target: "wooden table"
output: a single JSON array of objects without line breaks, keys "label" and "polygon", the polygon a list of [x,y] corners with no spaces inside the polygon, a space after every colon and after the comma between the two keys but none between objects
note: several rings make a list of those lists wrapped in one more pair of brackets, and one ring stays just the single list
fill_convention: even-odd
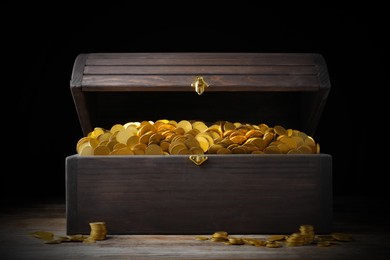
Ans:
[{"label": "wooden table", "polygon": [[[2,260],[20,259],[27,260],[38,259],[42,260],[65,259],[200,259],[354,259],[390,259],[390,246],[389,223],[384,211],[384,202],[377,198],[353,198],[334,198],[334,232],[340,232],[350,234],[355,240],[351,242],[339,242],[339,244],[328,247],[320,247],[313,245],[294,247],[269,248],[246,245],[236,246],[208,241],[197,241],[194,235],[108,235],[106,240],[90,244],[78,242],[66,242],[59,244],[44,244],[42,240],[32,237],[28,233],[40,230],[49,231],[57,235],[65,235],[66,226],[65,209],[65,204],[61,202],[54,202],[33,204],[3,208],[0,217],[0,256]],[[271,234],[254,234],[250,237],[264,238]]]}]

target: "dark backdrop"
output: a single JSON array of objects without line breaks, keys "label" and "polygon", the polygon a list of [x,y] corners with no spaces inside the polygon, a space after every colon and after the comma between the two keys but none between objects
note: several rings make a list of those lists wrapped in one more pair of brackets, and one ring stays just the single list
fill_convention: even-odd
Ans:
[{"label": "dark backdrop", "polygon": [[284,5],[280,3],[270,6],[243,1],[211,7],[211,2],[190,1],[183,5],[157,5],[153,2],[142,5],[111,3],[102,4],[56,3],[52,5],[22,4],[3,4],[2,9],[2,65],[2,124],[3,156],[1,184],[1,201],[8,205],[40,200],[65,200],[65,158],[75,153],[75,145],[82,134],[69,88],[69,84],[73,63],[78,54],[94,52],[182,52],[190,51],[219,52],[312,52],[321,53],[327,62],[331,83],[331,90],[315,138],[321,145],[322,152],[333,155],[334,196],[386,196],[386,178],[388,173],[386,159],[388,139],[388,100],[387,95],[389,68],[386,58],[385,38],[388,31],[386,14],[382,6],[323,4]]}]

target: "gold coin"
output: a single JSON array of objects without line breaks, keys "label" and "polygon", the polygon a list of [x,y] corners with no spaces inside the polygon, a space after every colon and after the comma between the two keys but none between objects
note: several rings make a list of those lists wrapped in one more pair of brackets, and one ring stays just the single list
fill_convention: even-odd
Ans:
[{"label": "gold coin", "polygon": [[145,155],[161,155],[163,154],[163,150],[162,149],[159,145],[155,144],[150,144],[152,145],[147,146],[145,150]]},{"label": "gold coin", "polygon": [[189,149],[191,155],[192,154],[204,154],[204,151],[199,147],[193,147]]},{"label": "gold coin", "polygon": [[227,147],[229,150],[232,150],[233,148],[240,147],[240,145],[235,143],[231,144]]},{"label": "gold coin", "polygon": [[227,148],[223,147],[217,150],[217,154],[232,154],[232,151]]},{"label": "gold coin", "polygon": [[198,142],[201,149],[205,152],[207,152],[207,149],[208,151],[210,145],[208,140],[204,137],[199,135],[198,134],[195,138]]},{"label": "gold coin", "polygon": [[284,240],[286,237],[286,235],[270,235],[272,236],[268,236],[266,239],[266,241],[271,242]]},{"label": "gold coin", "polygon": [[230,137],[230,139],[233,143],[242,144],[247,140],[245,136],[243,135],[236,135],[232,137]]},{"label": "gold coin", "polygon": [[54,234],[52,232],[42,231],[34,231],[36,232],[31,232],[30,235],[36,238],[38,238],[44,240],[52,240],[54,238]]},{"label": "gold coin", "polygon": [[80,150],[80,146],[81,146],[86,143],[88,143],[91,138],[89,137],[83,137],[79,139],[76,145],[76,150],[78,154]]},{"label": "gold coin", "polygon": [[222,145],[218,144],[213,144],[215,145],[211,145],[208,150],[208,153],[212,154],[216,154],[219,149],[224,148]]},{"label": "gold coin", "polygon": [[150,137],[149,139],[149,143],[147,144],[158,144],[162,141],[160,140],[163,140],[163,136],[161,134],[157,133],[153,133]]},{"label": "gold coin", "polygon": [[171,120],[167,123],[172,125],[176,127],[177,127],[177,123],[178,124],[175,120]]},{"label": "gold coin", "polygon": [[291,149],[286,153],[289,154],[302,154],[302,151],[301,151],[297,149]]},{"label": "gold coin", "polygon": [[228,244],[233,245],[241,245],[245,244],[244,240],[242,238],[228,237]]},{"label": "gold coin", "polygon": [[281,154],[281,153],[280,149],[276,146],[269,146],[267,147],[262,151],[266,154]]},{"label": "gold coin", "polygon": [[294,149],[298,147],[297,143],[295,139],[292,138],[294,137],[283,136],[283,137],[279,139],[279,141],[285,144],[292,149]]},{"label": "gold coin", "polygon": [[267,248],[280,248],[281,246],[281,244],[276,242],[267,242],[266,245]]},{"label": "gold coin", "polygon": [[303,140],[304,140],[308,137],[306,133],[299,131],[301,132],[298,132],[297,136],[301,137],[302,139]]},{"label": "gold coin", "polygon": [[254,151],[260,151],[260,149],[256,146],[254,144],[246,143],[242,145],[246,149],[248,153],[252,153]]},{"label": "gold coin", "polygon": [[195,239],[198,240],[204,240],[202,241],[206,240],[209,240],[210,238],[206,236],[196,236]]},{"label": "gold coin", "polygon": [[313,147],[311,148],[315,149],[316,144],[313,138],[309,136],[306,136],[308,137],[304,140],[304,144],[310,146],[308,147]]},{"label": "gold coin", "polygon": [[223,124],[222,125],[222,131],[223,129],[222,133],[223,132],[230,130],[234,130],[236,127],[234,124],[228,121],[227,121]]},{"label": "gold coin", "polygon": [[[108,147],[110,151],[111,151],[115,149],[114,147],[118,144],[119,144],[116,140],[114,141],[105,141],[100,144],[101,145],[107,146],[107,149]],[[120,143],[121,144],[125,146],[127,145]]]},{"label": "gold coin", "polygon": [[214,140],[212,136],[212,133],[207,132],[201,133],[200,133],[195,136],[200,136],[205,138],[208,141],[209,145],[210,146],[214,144]]},{"label": "gold coin", "polygon": [[108,141],[111,138],[112,134],[111,132],[106,132],[102,134],[96,139],[93,139],[91,140],[95,140],[99,142],[99,143],[104,141]]},{"label": "gold coin", "polygon": [[297,150],[299,150],[301,153],[306,154],[311,154],[313,153],[312,148],[307,145],[302,145],[298,147]]},{"label": "gold coin", "polygon": [[[220,126],[213,124],[215,125],[210,126],[205,132],[209,133],[209,135],[210,133],[212,137],[213,135],[213,138],[214,139],[220,137],[222,137],[223,134],[219,127]],[[214,136],[218,136],[216,137],[214,137]]]},{"label": "gold coin", "polygon": [[90,134],[91,138],[95,138],[95,139],[99,137],[100,135],[105,133],[105,129],[100,127],[95,127],[93,131]]},{"label": "gold coin", "polygon": [[208,128],[206,124],[204,122],[200,121],[195,121],[197,122],[192,123],[192,127],[193,129],[197,129],[200,133],[205,132]]},{"label": "gold coin", "polygon": [[247,154],[248,152],[248,150],[243,146],[238,146],[240,147],[235,147],[232,149],[231,150],[233,154]]},{"label": "gold coin", "polygon": [[84,145],[81,149],[80,147],[79,155],[82,156],[89,156],[94,155],[94,151],[93,151],[94,149],[89,145],[85,146]]},{"label": "gold coin", "polygon": [[124,128],[128,128],[129,126],[133,126],[137,128],[140,126],[140,122],[128,122],[124,124],[123,123]]},{"label": "gold coin", "polygon": [[115,154],[118,155],[134,155],[133,149],[132,151],[131,148],[130,148],[126,146],[127,147],[123,147],[115,150],[116,151]]},{"label": "gold coin", "polygon": [[191,155],[192,153],[189,149],[185,148],[180,150],[177,152],[177,154],[182,155]]},{"label": "gold coin", "polygon": [[331,233],[331,237],[332,236],[334,240],[346,242],[353,241],[353,239],[350,235],[343,233]]},{"label": "gold coin", "polygon": [[291,139],[293,139],[295,141],[296,145],[296,147],[298,147],[302,145],[304,145],[304,139],[303,141],[302,137],[298,136],[292,136]]},{"label": "gold coin", "polygon": [[185,133],[191,130],[192,128],[192,124],[187,120],[182,120],[177,123],[177,128],[181,128],[184,130],[184,134]]},{"label": "gold coin", "polygon": [[276,134],[279,135],[287,135],[287,131],[283,126],[279,125],[276,125],[273,127]]},{"label": "gold coin", "polygon": [[128,147],[132,148],[139,143],[139,137],[135,135],[130,137],[129,137],[126,144]]},{"label": "gold coin", "polygon": [[127,147],[127,145],[122,143],[115,143],[111,149],[110,148],[109,146],[110,151],[111,150],[112,152],[112,150],[116,150]]},{"label": "gold coin", "polygon": [[201,132],[198,131],[200,130],[194,129],[189,130],[186,134],[185,132],[184,136],[191,135],[193,137],[194,137]]},{"label": "gold coin", "polygon": [[330,241],[319,241],[318,243],[317,241],[317,246],[322,247],[327,247],[331,246],[332,242]]},{"label": "gold coin", "polygon": [[180,150],[184,150],[182,149],[188,150],[185,144],[181,142],[179,142],[175,143],[172,147],[170,145],[169,152],[171,154],[179,154]]},{"label": "gold coin", "polygon": [[140,135],[139,142],[142,143],[143,143],[147,145],[149,143],[150,137],[155,133],[151,131],[149,132],[147,132],[141,136]]},{"label": "gold coin", "polygon": [[212,237],[216,238],[214,237],[226,237],[228,236],[228,232],[224,231],[217,231],[213,233],[212,236]]},{"label": "gold coin", "polygon": [[147,146],[145,143],[140,143],[136,144],[133,148],[133,150],[137,149],[141,149],[139,150],[145,151],[145,150]]},{"label": "gold coin", "polygon": [[91,146],[91,144],[90,140],[95,140],[97,139],[93,139],[89,137],[85,137],[81,139],[77,142],[76,149],[76,151],[79,153],[82,148],[86,146]]},{"label": "gold coin", "polygon": [[174,131],[176,128],[176,126],[169,124],[161,124],[163,125],[159,125],[157,128],[157,132],[160,133],[167,131]]},{"label": "gold coin", "polygon": [[184,140],[184,143],[187,147],[189,149],[197,147],[200,147],[200,145],[196,138],[193,136],[191,135],[190,134],[186,140]]},{"label": "gold coin", "polygon": [[131,130],[127,128],[123,128],[122,130],[117,131],[116,138],[117,141],[121,143],[126,144],[129,137],[133,136],[133,134]]},{"label": "gold coin", "polygon": [[136,125],[135,124],[131,124],[127,125],[125,123],[124,128],[125,128],[132,132],[133,135],[137,135],[138,131],[138,129]]},{"label": "gold coin", "polygon": [[144,124],[138,131],[138,136],[141,136],[145,134],[150,132],[151,133],[156,133],[157,131],[156,129],[153,125],[149,124]]},{"label": "gold coin", "polygon": [[211,237],[210,240],[214,242],[224,242],[228,241],[227,237]]},{"label": "gold coin", "polygon": [[132,150],[135,156],[136,155],[144,155],[145,154],[145,150],[143,150],[139,148],[134,147]]},{"label": "gold coin", "polygon": [[169,147],[170,143],[168,141],[164,141],[164,140],[160,142],[160,146],[163,151],[165,152],[169,152]]},{"label": "gold coin", "polygon": [[125,129],[125,127],[121,124],[116,124],[112,126],[110,130],[110,133],[114,133]]},{"label": "gold coin", "polygon": [[264,149],[267,145],[266,141],[261,138],[257,137],[253,137],[255,138],[251,138],[247,140],[247,142],[254,145],[260,149],[260,150],[264,150]]},{"label": "gold coin", "polygon": [[[227,147],[232,144],[234,144],[232,143],[234,142],[229,139],[224,139],[218,142],[217,143],[225,147]],[[214,143],[216,143],[216,140],[214,140]]]},{"label": "gold coin", "polygon": [[249,130],[249,131],[245,133],[245,136],[247,139],[256,137],[261,138],[263,137],[263,133],[260,130],[256,129],[253,129]]},{"label": "gold coin", "polygon": [[280,143],[278,144],[277,145],[277,146],[281,152],[281,153],[285,154],[289,152],[288,151],[291,149],[287,144],[283,143]]},{"label": "gold coin", "polygon": [[273,140],[275,136],[275,134],[271,132],[266,132],[263,137],[263,139],[266,143],[268,145],[272,140],[273,142]]},{"label": "gold coin", "polygon": [[94,155],[109,155],[110,151],[108,147],[106,146],[104,146],[100,145],[96,147],[93,151]]}]

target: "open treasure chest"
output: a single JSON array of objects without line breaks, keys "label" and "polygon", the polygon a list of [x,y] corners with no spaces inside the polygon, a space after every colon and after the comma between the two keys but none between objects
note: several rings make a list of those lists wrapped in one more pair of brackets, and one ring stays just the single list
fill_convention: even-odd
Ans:
[{"label": "open treasure chest", "polygon": [[66,213],[68,234],[89,233],[89,222],[104,221],[110,234],[202,234],[222,230],[239,234],[284,233],[293,232],[302,224],[313,225],[317,233],[329,233],[332,228],[332,156],[320,152],[320,144],[313,138],[330,90],[330,82],[324,57],[315,53],[93,53],[77,55],[69,85],[84,135],[75,146],[75,154],[66,157]]}]

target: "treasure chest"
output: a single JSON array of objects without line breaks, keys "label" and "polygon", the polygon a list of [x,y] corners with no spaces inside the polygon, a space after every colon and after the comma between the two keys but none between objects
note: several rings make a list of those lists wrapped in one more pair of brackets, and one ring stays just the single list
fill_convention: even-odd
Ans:
[{"label": "treasure chest", "polygon": [[[313,225],[316,233],[327,233],[332,231],[332,156],[320,152],[318,143],[312,153],[302,152],[282,152],[269,149],[251,149],[258,152],[203,152],[165,152],[161,154],[82,154],[76,153],[65,158],[66,170],[66,226],[68,234],[89,233],[89,222],[105,221],[109,234],[208,234],[220,230],[238,234],[294,233],[303,223]],[[330,90],[330,83],[325,60],[320,54],[314,53],[92,53],[78,55],[75,61],[70,82],[70,88],[82,130],[85,136],[91,135],[95,129],[109,130],[115,125],[167,122],[203,122],[208,128],[227,124],[238,127],[248,125],[256,129],[265,124],[273,135],[268,144],[283,135],[291,136],[297,133],[316,142],[313,138]],[[283,133],[277,133],[282,128]]]}]

